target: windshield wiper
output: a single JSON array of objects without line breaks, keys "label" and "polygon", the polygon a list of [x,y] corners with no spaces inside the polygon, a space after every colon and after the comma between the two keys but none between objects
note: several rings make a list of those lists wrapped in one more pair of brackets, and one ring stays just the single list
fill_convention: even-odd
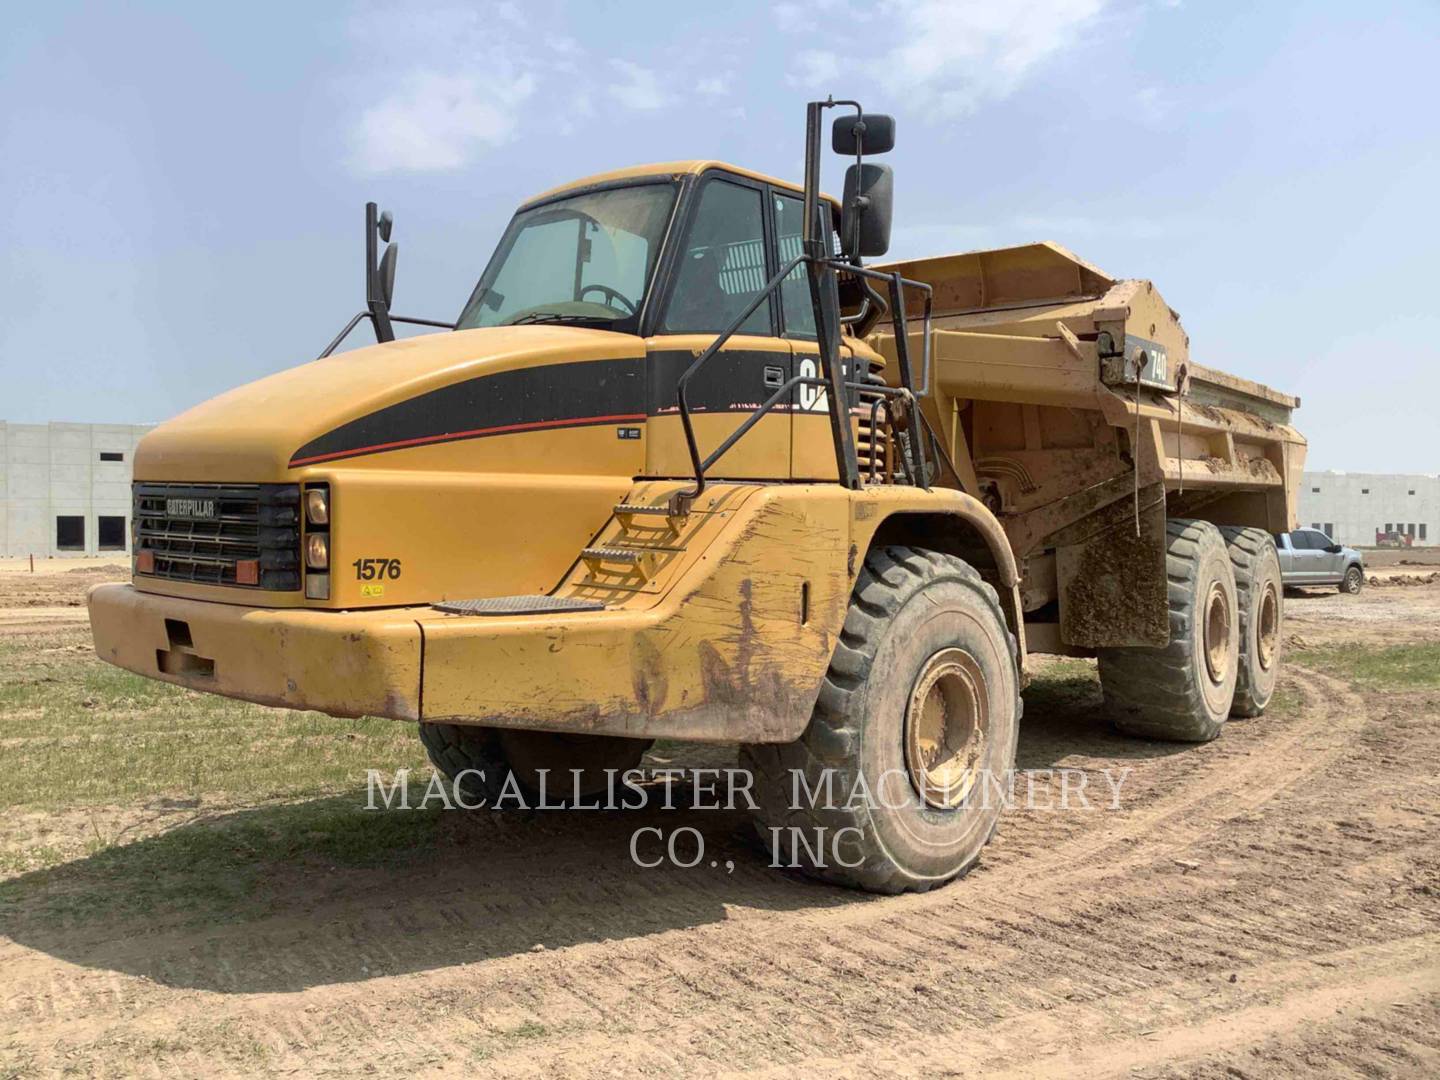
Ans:
[{"label": "windshield wiper", "polygon": [[586,323],[602,324],[614,321],[603,317],[559,313],[533,312],[509,321],[505,325],[519,325],[541,323],[563,323],[567,324]]}]

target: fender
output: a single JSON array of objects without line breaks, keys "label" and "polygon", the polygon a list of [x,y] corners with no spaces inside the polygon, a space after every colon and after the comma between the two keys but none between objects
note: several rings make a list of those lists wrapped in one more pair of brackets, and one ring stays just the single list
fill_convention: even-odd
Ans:
[{"label": "fender", "polygon": [[998,518],[978,499],[957,490],[936,488],[929,491],[907,487],[876,487],[853,492],[851,568],[852,586],[865,552],[878,545],[898,544],[929,548],[957,556],[974,566],[998,593],[1008,625],[1016,640],[1022,676],[1027,656],[1022,603],[1019,592],[1020,575],[1013,550]]}]

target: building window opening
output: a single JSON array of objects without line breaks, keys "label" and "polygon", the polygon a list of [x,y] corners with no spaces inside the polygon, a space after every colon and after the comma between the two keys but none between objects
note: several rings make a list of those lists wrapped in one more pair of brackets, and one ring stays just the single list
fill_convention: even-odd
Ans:
[{"label": "building window opening", "polygon": [[1427,528],[1426,523],[1420,523],[1419,528],[1418,537],[1421,541],[1425,541],[1427,537]]},{"label": "building window opening", "polygon": [[1361,495],[1367,495],[1370,493],[1370,489],[1366,488],[1361,488]]},{"label": "building window opening", "polygon": [[102,515],[97,519],[98,550],[125,550],[126,519],[123,515],[111,516]]},{"label": "building window opening", "polygon": [[58,550],[66,551],[85,550],[85,520],[83,516],[73,516],[63,515],[56,518],[56,546]]},{"label": "building window opening", "polygon": [[1333,523],[1326,523],[1323,531],[1333,540],[1335,532],[1335,527]]},{"label": "building window opening", "polygon": [[102,462],[123,462],[125,455],[121,452],[105,452],[101,451],[99,457]]}]

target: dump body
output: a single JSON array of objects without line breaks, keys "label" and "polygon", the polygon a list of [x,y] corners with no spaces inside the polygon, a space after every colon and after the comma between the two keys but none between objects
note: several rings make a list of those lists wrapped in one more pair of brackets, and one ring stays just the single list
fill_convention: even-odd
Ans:
[{"label": "dump body", "polygon": [[[922,407],[945,442],[961,488],[976,494],[997,514],[1022,570],[1022,591],[1031,649],[1065,651],[1115,645],[1164,644],[1164,519],[1189,517],[1282,533],[1293,526],[1306,443],[1289,422],[1298,398],[1194,362],[1178,316],[1149,281],[1114,279],[1055,244],[1032,245],[913,261],[882,267],[931,284],[934,289],[931,390]],[[875,332],[870,343],[891,361],[895,359],[894,335]],[[911,354],[918,357],[924,343],[918,330],[911,333]],[[920,297],[913,297],[909,315],[920,315]]]}]

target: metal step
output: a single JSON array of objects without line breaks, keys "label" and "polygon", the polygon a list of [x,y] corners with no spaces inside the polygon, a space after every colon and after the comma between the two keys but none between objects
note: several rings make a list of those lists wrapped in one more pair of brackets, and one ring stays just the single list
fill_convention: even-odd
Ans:
[{"label": "metal step", "polygon": [[618,567],[625,567],[647,581],[652,577],[655,571],[656,552],[648,549],[610,546],[599,546],[583,548],[579,557],[588,565],[592,584],[600,584],[595,579],[597,575],[618,572]]},{"label": "metal step", "polygon": [[685,515],[675,513],[669,505],[665,504],[655,506],[622,502],[614,506],[614,515],[627,530],[635,525],[634,518],[660,518],[664,521],[655,521],[655,527],[663,527],[678,536]]},{"label": "metal step", "polygon": [[605,547],[587,548],[581,551],[581,558],[590,561],[601,561],[637,565],[647,553],[643,550],[623,548]]}]

